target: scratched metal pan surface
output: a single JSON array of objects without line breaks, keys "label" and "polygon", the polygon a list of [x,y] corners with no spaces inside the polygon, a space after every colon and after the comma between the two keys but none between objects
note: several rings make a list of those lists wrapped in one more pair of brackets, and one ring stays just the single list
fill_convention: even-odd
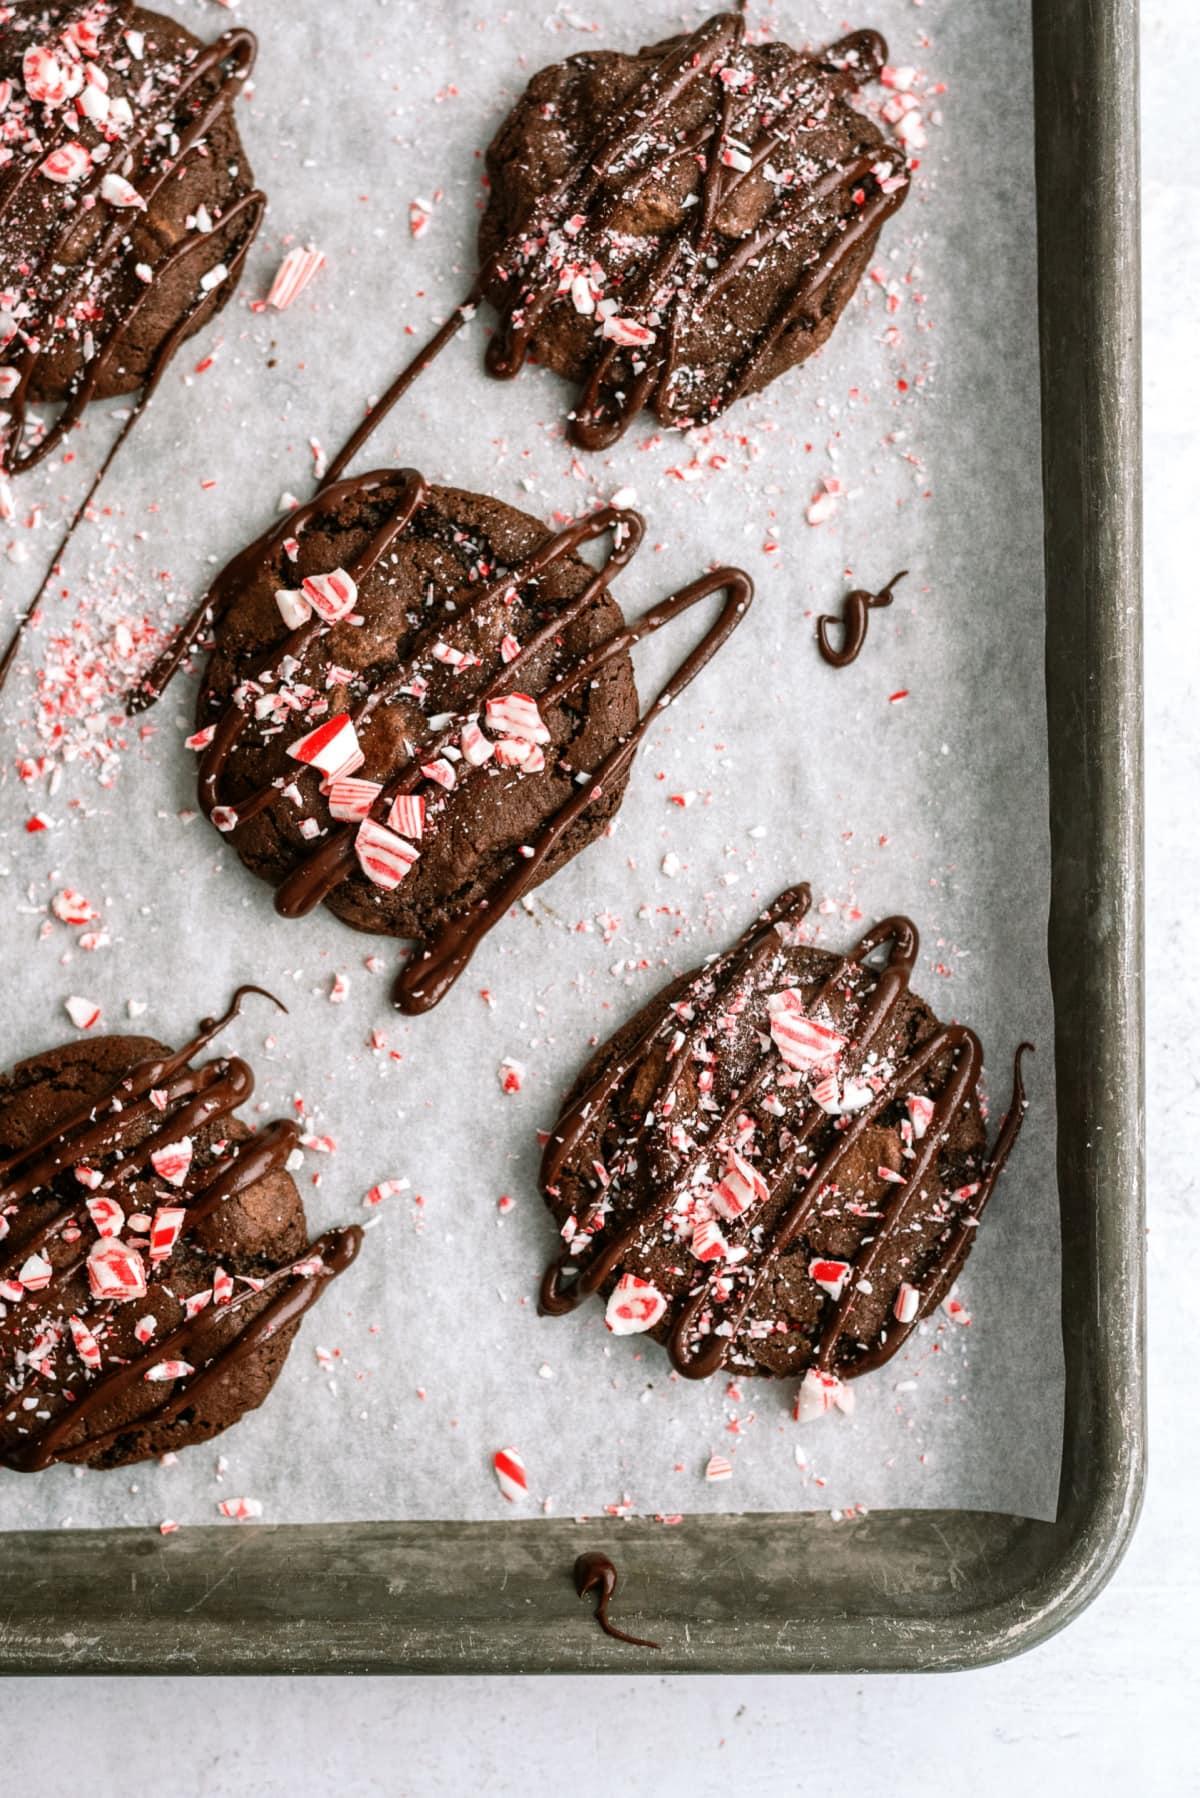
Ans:
[{"label": "scratched metal pan surface", "polygon": [[837,1523],[815,1513],[695,1517],[666,1532],[650,1521],[594,1522],[348,1524],[226,1530],[195,1528],[166,1539],[135,1531],[34,1532],[0,1536],[0,1667],[9,1672],[306,1672],[631,1670],[628,1650],[600,1635],[573,1593],[571,1565],[583,1549],[620,1550],[623,1625],[662,1643],[653,1671],[941,1670],[998,1660],[1037,1643],[1080,1613],[1112,1573],[1136,1522],[1144,1472],[1142,1174],[1141,738],[1136,0],[1034,0],[1050,779],[1053,869],[1049,946],[1055,999],[1066,1392],[1061,1490],[1054,1523],[969,1511],[889,1511]]}]

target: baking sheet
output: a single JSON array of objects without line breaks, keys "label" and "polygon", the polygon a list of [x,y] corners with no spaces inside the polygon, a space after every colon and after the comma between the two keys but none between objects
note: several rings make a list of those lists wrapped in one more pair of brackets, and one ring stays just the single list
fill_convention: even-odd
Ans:
[{"label": "baking sheet", "polygon": [[[563,384],[537,370],[506,386],[482,374],[483,319],[460,338],[384,427],[360,466],[415,462],[431,478],[489,491],[551,521],[632,487],[649,523],[647,546],[616,586],[629,612],[716,562],[740,562],[759,585],[749,620],[644,747],[617,827],[493,934],[454,993],[429,1017],[405,1021],[387,1007],[396,950],[321,915],[290,924],[193,809],[189,680],[144,719],[123,726],[105,699],[226,556],[266,523],[283,493],[309,494],[316,441],[331,453],[391,372],[469,283],[483,146],[533,69],[587,47],[635,45],[695,24],[704,14],[656,4],[440,6],[431,19],[409,3],[271,6],[244,0],[237,14],[263,41],[242,131],[272,209],[237,301],[176,363],[100,498],[7,694],[0,883],[9,911],[5,1062],[71,1035],[66,995],[100,1000],[104,1029],[138,1028],[177,1042],[243,978],[268,984],[292,1006],[289,1020],[250,1010],[226,1039],[256,1065],[261,1116],[302,1108],[333,1153],[309,1152],[301,1181],[314,1229],[364,1213],[362,1194],[389,1177],[412,1183],[376,1210],[361,1259],[308,1320],[268,1406],[172,1467],[0,1477],[0,1528],[210,1522],[221,1498],[254,1496],[268,1522],[531,1515],[956,1505],[1054,1516],[1062,1420],[1051,1005],[1044,946],[1048,877],[1031,83],[1027,0],[967,10],[948,0],[876,0],[850,18],[829,4],[751,12],[751,26],[821,42],[866,22],[887,32],[893,65],[913,65],[927,143],[914,195],[885,233],[874,269],[821,357],[701,433],[658,434],[643,420],[607,455],[578,457],[562,439]],[[842,948],[875,916],[908,910],[923,931],[917,990],[982,1035],[998,1119],[1015,1042],[1034,1039],[1029,1120],[960,1286],[970,1326],[938,1314],[881,1373],[856,1383],[856,1415],[792,1423],[793,1382],[680,1382],[655,1343],[608,1337],[598,1303],[558,1321],[536,1317],[536,1282],[556,1238],[536,1190],[537,1137],[589,1049],[675,973],[725,944],[779,888],[811,879],[817,941]],[[0,538],[6,613],[30,589],[68,501],[116,428],[116,408],[93,410],[73,454],[23,483]],[[879,585],[901,566],[912,571],[851,670],[828,670],[814,651],[811,622],[852,584]],[[286,247],[314,242],[329,264],[290,312],[254,312]],[[64,885],[92,899],[110,941],[89,952],[46,908]],[[643,695],[678,660],[700,619],[638,651]],[[506,1505],[489,1466],[502,1445],[526,1460],[530,1499]],[[196,0],[167,8],[212,36],[228,10]],[[703,1479],[712,1452],[734,1461],[728,1482]],[[505,1058],[524,1065],[520,1092],[501,1090]]]}]

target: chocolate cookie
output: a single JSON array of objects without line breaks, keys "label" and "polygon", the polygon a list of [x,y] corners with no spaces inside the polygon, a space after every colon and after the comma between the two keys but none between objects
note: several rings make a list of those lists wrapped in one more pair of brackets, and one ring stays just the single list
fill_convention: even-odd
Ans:
[{"label": "chocolate cookie", "polygon": [[[356,929],[419,941],[396,985],[395,1002],[411,1013],[427,1010],[449,989],[483,936],[517,900],[602,833],[620,803],[637,746],[657,711],[683,691],[744,615],[753,591],[748,576],[727,568],[703,576],[627,626],[608,584],[642,541],[643,525],[636,513],[609,507],[557,532],[493,499],[429,485],[413,470],[387,470],[332,484],[231,562],[149,687],[160,687],[211,610],[217,639],[199,700],[200,802],[249,868],[277,886],[276,910],[298,916],[322,903]],[[641,721],[629,652],[632,644],[716,592],[726,596],[718,618]],[[611,539],[603,564],[593,568],[576,552],[601,536]]]},{"label": "chocolate cookie", "polygon": [[[265,197],[255,190],[231,106],[253,64],[256,46],[252,33],[234,29],[207,47],[177,22],[124,1],[18,0],[0,11],[0,236],[0,466],[15,473],[36,463],[61,443],[90,401],[154,386],[178,345],[226,303],[261,219]],[[44,432],[27,416],[30,403],[61,403],[62,411]]]},{"label": "chocolate cookie", "polygon": [[177,1052],[144,1037],[112,1036],[73,1043],[21,1063],[0,1080],[0,1466],[32,1472],[61,1461],[113,1468],[210,1439],[263,1402],[281,1369],[300,1317],[356,1255],[362,1232],[352,1226],[308,1243],[302,1202],[285,1165],[297,1139],[297,1126],[284,1120],[254,1132],[232,1114],[254,1089],[251,1068],[232,1056],[189,1065],[256,988],[242,988],[224,1018],[203,1021],[195,1038]]},{"label": "chocolate cookie", "polygon": [[591,450],[612,444],[644,405],[665,425],[703,424],[807,358],[826,341],[873,253],[881,226],[907,195],[906,155],[849,102],[854,91],[881,72],[888,52],[879,33],[861,30],[818,51],[799,52],[782,43],[745,44],[743,16],[731,11],[632,55],[589,50],[536,74],[488,149],[489,202],[480,226],[481,292],[500,312],[501,324],[487,351],[488,369],[511,377],[530,357],[583,386],[569,427],[573,441]]},{"label": "chocolate cookie", "polygon": [[607,1325],[617,1334],[647,1331],[667,1345],[675,1369],[691,1379],[725,1368],[736,1374],[806,1375],[798,1403],[803,1414],[845,1401],[843,1382],[885,1362],[948,1291],[970,1251],[978,1222],[1021,1126],[1025,1101],[1018,1050],[1011,1107],[989,1155],[978,1095],[983,1055],[976,1035],[960,1025],[942,1025],[908,985],[918,946],[917,928],[906,918],[886,918],[844,956],[813,948],[799,934],[812,897],[804,885],[784,894],[729,951],[664,990],[588,1063],[546,1145],[541,1183],[566,1245],[544,1276],[540,1309],[559,1316],[596,1291],[607,1297]]}]

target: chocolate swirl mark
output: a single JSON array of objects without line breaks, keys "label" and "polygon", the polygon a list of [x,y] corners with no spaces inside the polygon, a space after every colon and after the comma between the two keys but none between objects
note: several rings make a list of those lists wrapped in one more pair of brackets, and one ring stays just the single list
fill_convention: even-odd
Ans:
[{"label": "chocolate swirl mark", "polygon": [[[847,1364],[838,1363],[837,1351],[848,1333],[859,1292],[918,1198],[955,1116],[977,1084],[982,1068],[982,1049],[972,1031],[942,1025],[900,1064],[811,1166],[811,1139],[830,1119],[816,1103],[787,1120],[786,1144],[771,1165],[756,1164],[772,1201],[786,1200],[769,1237],[738,1267],[702,1273],[670,1332],[668,1350],[675,1369],[688,1378],[705,1378],[721,1368],[775,1263],[805,1229],[821,1197],[837,1186],[839,1170],[863,1133],[940,1060],[948,1063],[925,1133],[873,1232],[860,1242],[841,1293],[818,1334],[809,1366],[850,1377],[879,1365],[895,1353],[920,1318],[929,1314],[952,1284],[1020,1129],[1025,1101],[1021,1065],[1028,1043],[1016,1051],[1010,1108],[972,1199],[963,1201],[957,1223],[939,1249],[935,1277],[923,1292],[916,1318],[880,1332],[880,1340]],[[781,946],[778,925],[799,925],[811,905],[811,890],[802,885],[785,894],[723,957],[666,994],[663,1010],[626,1052],[603,1071],[560,1120],[546,1146],[541,1179],[550,1194],[602,1110],[653,1050],[680,1030],[680,1017],[688,1018],[645,1110],[649,1118],[666,1116],[694,1051],[732,992],[741,993]],[[543,1277],[539,1307],[547,1315],[564,1315],[601,1287],[643,1234],[668,1214],[739,1120],[751,1116],[760,1096],[782,1101],[772,1057],[766,1054],[711,1123],[701,1112],[686,1122],[697,1144],[662,1191],[633,1206],[627,1222],[615,1229],[596,1221],[593,1198],[586,1200],[587,1247],[563,1250]],[[887,956],[857,1018],[837,1018],[838,1028],[853,1031],[843,1064],[847,1075],[857,1075],[908,985],[919,942],[915,926],[905,918],[890,918],[873,927],[806,1001],[806,1009],[832,1008],[848,976],[882,950]]]},{"label": "chocolate swirl mark", "polygon": [[660,1651],[659,1643],[631,1635],[612,1623],[608,1615],[609,1602],[615,1595],[619,1581],[617,1569],[611,1560],[602,1553],[594,1551],[580,1554],[574,1563],[573,1575],[577,1595],[581,1598],[594,1591],[596,1595],[595,1618],[602,1631],[612,1638],[631,1645]]},{"label": "chocolate swirl mark", "polygon": [[[547,708],[589,683],[604,666],[711,595],[725,594],[718,617],[627,736],[581,781],[485,897],[418,947],[394,984],[393,1001],[411,1015],[429,1010],[449,991],[488,932],[534,883],[565,834],[626,772],[648,730],[692,682],[742,619],[753,597],[753,583],[741,570],[721,568],[699,578],[608,636],[535,696]],[[367,815],[382,824],[396,798],[435,787],[425,771],[490,701],[515,691],[536,657],[589,608],[636,552],[644,536],[643,520],[630,510],[606,507],[547,537],[518,567],[454,594],[451,611],[462,630],[501,598],[526,588],[556,562],[604,534],[614,539],[605,560],[580,591],[519,647],[517,654],[419,742],[408,745],[400,769],[375,773],[382,787]],[[235,558],[200,605],[150,685],[161,686],[210,615],[223,612],[283,540],[348,498],[400,483],[389,516],[346,571],[359,583],[426,503],[428,488],[416,470],[379,471],[333,484]],[[273,780],[226,806],[221,789],[230,756],[251,721],[253,691],[287,658],[295,659],[328,629],[315,616],[291,632],[256,664],[217,723],[199,768],[199,803],[211,819],[219,807],[234,812],[236,829],[260,814],[278,795]],[[354,871],[357,822],[340,825],[301,859],[277,889],[275,905],[281,917],[306,916]],[[404,661],[368,682],[351,715],[357,726],[376,707],[406,688],[445,625],[431,620]],[[447,807],[488,773],[482,769],[462,772]]]},{"label": "chocolate swirl mark", "polygon": [[[650,266],[622,294],[622,313],[649,335],[643,353],[631,358],[617,343],[600,340],[568,433],[583,448],[610,447],[644,405],[651,405],[662,423],[681,427],[710,421],[745,392],[786,333],[816,324],[831,285],[852,251],[903,203],[907,181],[884,193],[868,156],[832,168],[807,187],[782,190],[749,238],[718,248],[717,217],[747,179],[810,123],[815,92],[804,82],[794,94],[775,85],[797,72],[787,68],[755,90],[760,111],[768,120],[749,146],[723,162],[735,107],[734,89],[722,83],[712,118],[671,144],[654,135],[670,108],[698,82],[714,80],[744,43],[745,22],[739,12],[714,15],[667,52],[600,128],[604,134],[535,205],[521,227],[489,257],[469,292],[353,433],[328,470],[337,479],[396,404],[486,298],[500,315],[500,328],[486,352],[486,367],[497,378],[511,378],[524,366],[537,326],[559,297],[563,258],[549,250],[571,221],[571,258],[603,261],[603,236],[620,205],[627,205],[670,165],[691,157],[704,169],[699,200],[664,237]],[[843,191],[847,203],[798,283],[713,394],[683,397],[683,333],[753,260],[812,221],[815,207]],[[877,32],[863,30],[840,39],[807,61],[834,93],[845,93],[878,75],[887,59],[887,45]],[[608,193],[609,178],[620,171],[624,178],[619,194]]]},{"label": "chocolate swirl mark", "polygon": [[[195,1035],[179,1051],[141,1061],[96,1099],[76,1108],[21,1150],[0,1162],[0,1215],[10,1214],[37,1194],[47,1195],[54,1179],[70,1166],[92,1166],[103,1175],[97,1185],[60,1205],[0,1261],[0,1280],[11,1280],[29,1256],[47,1249],[83,1210],[86,1196],[120,1198],[125,1188],[144,1171],[156,1150],[232,1113],[252,1094],[252,1070],[239,1058],[222,1058],[193,1068],[188,1064],[239,1014],[244,998],[252,992],[285,1009],[265,988],[240,986],[223,1016],[202,1020]],[[354,1226],[328,1233],[295,1260],[222,1305],[205,1308],[147,1347],[145,1355],[109,1366],[63,1412],[41,1419],[0,1456],[4,1464],[18,1471],[39,1471],[67,1452],[100,1452],[125,1432],[165,1422],[229,1372],[262,1341],[303,1313],[319,1296],[325,1280],[344,1270],[356,1256],[362,1233]],[[227,1202],[285,1164],[298,1142],[299,1130],[291,1120],[279,1120],[229,1150],[216,1165],[190,1172],[172,1199],[185,1209],[179,1241]],[[115,1428],[76,1438],[80,1427],[99,1415],[154,1364],[188,1348],[200,1332],[213,1330],[224,1340],[194,1376],[179,1380],[166,1400]],[[85,1267],[87,1249],[58,1261],[47,1289],[52,1306],[58,1289]],[[99,1327],[112,1314],[112,1303],[101,1301],[75,1314]],[[0,1339],[16,1337],[23,1316],[15,1304],[0,1327]],[[142,1136],[149,1118],[162,1116],[162,1125]]]},{"label": "chocolate swirl mark", "polygon": [[[228,241],[226,280],[236,284],[265,212],[266,196],[255,189],[230,204],[206,233],[195,227],[155,263],[132,303],[117,313],[106,336],[74,378],[70,393],[51,426],[39,437],[29,438],[27,427],[31,389],[44,360],[58,346],[57,332],[48,328],[40,339],[29,333],[17,367],[19,382],[6,404],[10,422],[0,437],[0,466],[16,475],[36,465],[62,443],[94,396],[105,368],[117,357],[164,281],[201,249]],[[135,158],[160,135],[158,129],[216,69],[228,65],[220,83],[179,138],[178,146],[136,191],[147,210],[189,157],[201,153],[215,121],[232,103],[254,67],[258,42],[251,32],[240,28],[228,32],[198,54],[180,83],[166,91],[163,108],[150,107],[140,128],[123,140],[115,166],[132,178]],[[95,164],[92,179],[78,189],[78,203],[26,281],[31,288],[54,282],[44,297],[62,315],[84,289],[114,269],[131,244],[128,219],[119,214],[75,269],[63,264],[81,227],[93,218],[103,178],[114,170],[105,162]],[[0,658],[0,690],[6,681],[29,621],[44,598],[79,525],[127,439],[150,404],[173,357],[212,296],[198,286],[193,300],[162,340],[137,399],[66,526],[37,591],[20,617]],[[39,142],[0,189],[0,229],[30,177],[65,132],[65,119],[51,144]],[[118,6],[105,25],[106,36],[125,20],[132,7]]]},{"label": "chocolate swirl mark", "polygon": [[[860,588],[848,593],[843,601],[840,621],[834,615],[824,614],[817,619],[816,632],[820,654],[829,665],[838,668],[850,665],[858,656],[866,640],[871,610],[889,607],[893,602],[895,586],[907,576],[907,570],[901,570],[877,594]],[[840,622],[842,628],[841,648],[835,648],[829,630]]]}]

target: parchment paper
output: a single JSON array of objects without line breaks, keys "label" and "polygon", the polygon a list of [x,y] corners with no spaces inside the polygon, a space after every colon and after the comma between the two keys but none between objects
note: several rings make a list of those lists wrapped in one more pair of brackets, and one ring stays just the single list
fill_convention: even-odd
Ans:
[{"label": "parchment paper", "polygon": [[[213,1521],[220,1498],[256,1496],[268,1521],[563,1514],[949,1505],[1054,1515],[1062,1405],[1051,1005],[1044,948],[1048,866],[1031,87],[1027,0],[869,0],[851,14],[824,0],[750,13],[777,34],[822,42],[863,23],[886,30],[893,65],[912,65],[928,144],[910,203],[886,229],[874,270],[819,359],[688,439],[638,424],[609,455],[577,456],[561,438],[567,389],[541,370],[501,385],[482,373],[485,319],[475,321],[387,425],[360,467],[415,462],[428,476],[491,492],[550,520],[632,487],[649,521],[648,544],[616,589],[634,611],[716,561],[741,562],[759,584],[755,609],[722,655],[644,747],[617,827],[493,934],[452,996],[432,1016],[405,1022],[387,1006],[397,950],[320,914],[293,924],[193,812],[190,679],[139,724],[121,727],[101,702],[68,719],[46,697],[47,672],[94,652],[93,687],[123,685],[127,627],[179,618],[214,568],[270,519],[282,494],[311,491],[314,437],[331,451],[471,277],[483,147],[530,72],[587,46],[637,47],[704,16],[653,0],[582,0],[581,10],[524,0],[486,14],[477,5],[245,0],[236,16],[261,34],[261,59],[242,129],[272,210],[237,301],[178,361],[100,497],[7,697],[0,891],[8,902],[4,1063],[73,1034],[61,1000],[77,993],[103,1002],[103,1029],[147,1029],[175,1043],[247,977],[272,986],[293,1008],[287,1021],[253,1008],[226,1039],[257,1066],[262,1117],[302,1106],[337,1151],[309,1154],[301,1180],[314,1229],[356,1216],[374,1182],[405,1176],[412,1191],[380,1206],[360,1261],[307,1320],[274,1395],[260,1412],[171,1468],[0,1477],[0,1527]],[[596,1302],[563,1321],[537,1318],[536,1281],[556,1239],[536,1190],[537,1135],[590,1048],[672,975],[728,942],[780,887],[810,878],[821,942],[841,948],[873,917],[907,910],[923,930],[918,991],[982,1035],[997,1120],[1016,1041],[1035,1040],[1029,1121],[960,1286],[973,1323],[926,1322],[903,1354],[857,1387],[856,1416],[792,1423],[793,1382],[679,1382],[654,1342],[609,1337]],[[0,526],[5,613],[29,590],[64,510],[115,428],[116,408],[98,409],[61,460],[18,489],[18,517]],[[906,567],[912,571],[851,670],[827,669],[812,643],[812,615]],[[287,245],[318,245],[329,263],[290,312],[254,311]],[[45,908],[64,885],[91,898],[112,941],[89,953]],[[707,621],[697,618],[638,652],[643,696]],[[497,1491],[490,1456],[505,1445],[525,1458],[531,1497],[514,1508]],[[230,19],[215,3],[169,7],[210,36]],[[48,758],[43,774],[18,779],[13,732],[21,750]],[[504,1058],[525,1064],[520,1093],[501,1091]],[[730,1481],[704,1481],[713,1451],[733,1459]],[[414,237],[408,209],[419,198],[430,220]],[[327,1000],[337,973],[350,980],[344,1004]]]}]

